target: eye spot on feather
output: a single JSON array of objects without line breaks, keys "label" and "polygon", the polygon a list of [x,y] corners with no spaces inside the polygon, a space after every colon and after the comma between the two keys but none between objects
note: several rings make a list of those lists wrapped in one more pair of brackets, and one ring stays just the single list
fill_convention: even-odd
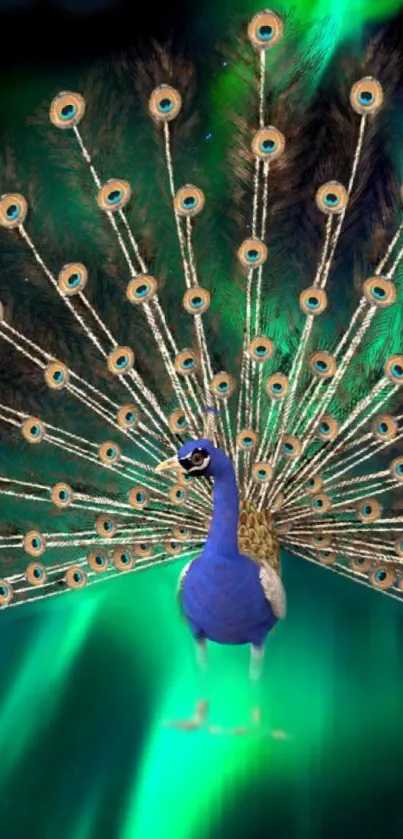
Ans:
[{"label": "eye spot on feather", "polygon": [[334,215],[341,214],[347,208],[348,200],[348,194],[346,188],[340,183],[336,181],[329,181],[321,186],[317,191],[316,196],[316,203],[319,210],[328,215]]},{"label": "eye spot on feather", "polygon": [[403,537],[400,536],[395,542],[395,550],[396,554],[400,557],[403,557]]},{"label": "eye spot on feather", "polygon": [[13,590],[11,585],[4,579],[0,579],[0,606],[3,607],[9,604],[13,597]]},{"label": "eye spot on feather", "polygon": [[81,589],[86,585],[87,581],[87,575],[84,569],[80,565],[76,565],[69,568],[66,573],[64,579],[67,586],[72,589]]},{"label": "eye spot on feather", "polygon": [[292,435],[284,435],[281,449],[282,453],[286,458],[291,459],[297,458],[301,454],[302,448],[301,441]]},{"label": "eye spot on feather", "polygon": [[242,266],[250,269],[258,267],[262,265],[266,262],[268,253],[266,244],[259,239],[251,237],[245,240],[238,249],[238,258]]},{"label": "eye spot on feather", "polygon": [[112,441],[106,441],[100,445],[98,449],[98,455],[101,462],[105,464],[114,464],[120,461],[121,455],[121,450],[119,446]]},{"label": "eye spot on feather", "polygon": [[188,426],[188,422],[185,414],[181,409],[177,409],[172,412],[168,419],[170,431],[175,434],[179,434],[184,432]]},{"label": "eye spot on feather", "polygon": [[174,120],[180,112],[182,104],[182,99],[180,93],[174,88],[165,84],[163,84],[154,89],[149,100],[149,111],[154,120],[158,122],[168,122]]},{"label": "eye spot on feather", "polygon": [[136,407],[133,403],[128,403],[120,408],[117,413],[117,420],[119,427],[130,429],[134,428],[138,425],[139,421],[139,415]]},{"label": "eye spot on feather", "polygon": [[313,496],[311,503],[313,511],[317,514],[323,514],[329,511],[331,507],[331,501],[329,497],[326,493],[320,493],[320,494]]},{"label": "eye spot on feather", "polygon": [[82,292],[86,285],[88,277],[88,273],[86,267],[81,263],[70,263],[63,266],[58,276],[58,285],[59,289],[64,296],[70,297]]},{"label": "eye spot on feather", "polygon": [[395,582],[395,575],[393,571],[389,567],[385,566],[378,566],[372,570],[370,576],[370,581],[374,587],[382,590],[386,590],[390,588]]},{"label": "eye spot on feather", "polygon": [[175,359],[174,365],[176,370],[179,374],[184,376],[192,374],[196,372],[198,368],[198,363],[196,354],[194,351],[185,349],[178,353]]},{"label": "eye spot on feather", "polygon": [[134,552],[137,557],[142,558],[148,558],[152,556],[153,550],[153,546],[150,542],[144,541],[143,542],[134,544]]},{"label": "eye spot on feather", "polygon": [[140,275],[132,279],[129,283],[126,290],[126,296],[130,303],[135,305],[147,303],[154,298],[157,292],[158,286],[156,279],[149,275]]},{"label": "eye spot on feather", "polygon": [[339,430],[339,425],[336,419],[330,414],[326,414],[321,417],[318,423],[316,433],[319,438],[326,441],[333,440],[337,437]]},{"label": "eye spot on feather", "polygon": [[130,571],[134,567],[135,561],[135,557],[132,551],[125,548],[115,548],[113,555],[113,561],[115,566],[117,570],[124,572],[125,571]]},{"label": "eye spot on feather", "polygon": [[131,488],[128,495],[128,499],[129,503],[134,509],[141,510],[145,508],[148,504],[150,499],[149,493],[146,487],[139,485]]},{"label": "eye spot on feather", "polygon": [[32,556],[37,557],[41,556],[45,552],[46,548],[46,544],[45,540],[43,536],[39,531],[35,530],[30,530],[25,536],[23,541],[23,545],[25,552]]},{"label": "eye spot on feather", "polygon": [[327,307],[327,296],[325,290],[309,287],[300,294],[300,307],[305,314],[312,316],[316,316],[322,313]]},{"label": "eye spot on feather", "polygon": [[98,574],[103,573],[108,570],[109,566],[109,557],[105,552],[101,551],[94,550],[89,553],[87,557],[87,561],[89,566],[91,570]]},{"label": "eye spot on feather", "polygon": [[57,507],[61,509],[65,509],[70,506],[73,501],[73,493],[72,489],[68,484],[63,482],[59,482],[51,488],[51,500],[53,504]]},{"label": "eye spot on feather", "polygon": [[13,229],[22,225],[26,218],[28,210],[28,205],[25,198],[21,195],[17,193],[10,193],[8,194],[3,194],[0,198],[0,226],[9,229]]},{"label": "eye spot on feather", "polygon": [[394,417],[387,414],[380,414],[372,421],[372,431],[375,437],[381,440],[391,440],[396,436],[398,429],[398,424]]},{"label": "eye spot on feather", "polygon": [[305,484],[305,489],[309,495],[315,495],[319,493],[322,488],[323,484],[323,480],[321,476],[316,475],[308,479],[308,480]]},{"label": "eye spot on feather", "polygon": [[174,199],[174,207],[177,214],[183,217],[193,217],[199,214],[203,209],[205,205],[205,197],[203,191],[199,188],[193,185],[188,184],[178,190]]},{"label": "eye spot on feather", "polygon": [[403,384],[403,355],[394,355],[390,357],[386,363],[384,370],[386,376],[392,384],[399,386]]},{"label": "eye spot on feather", "polygon": [[184,295],[183,300],[183,305],[186,311],[194,315],[200,315],[207,311],[210,305],[210,293],[205,289],[199,286],[187,290]]},{"label": "eye spot on feather", "polygon": [[270,481],[273,475],[273,468],[270,463],[263,461],[254,464],[252,471],[252,478],[257,482],[262,484],[267,483]]},{"label": "eye spot on feather", "polygon": [[34,445],[40,443],[44,439],[45,435],[45,427],[43,423],[39,418],[35,417],[27,417],[23,422],[21,428],[22,434],[25,440],[29,443]]},{"label": "eye spot on feather", "polygon": [[350,103],[354,111],[362,116],[376,114],[381,108],[383,104],[384,98],[382,86],[375,78],[369,76],[361,79],[352,86],[350,94]]},{"label": "eye spot on feather", "polygon": [[46,383],[51,389],[60,390],[68,384],[69,378],[68,368],[61,362],[56,361],[47,365],[45,369],[45,379]]},{"label": "eye spot on feather", "polygon": [[252,360],[258,363],[262,363],[270,359],[274,351],[274,342],[265,336],[255,336],[250,343],[248,349],[248,354]]},{"label": "eye spot on feather", "polygon": [[258,443],[258,435],[253,429],[248,428],[240,431],[237,436],[236,440],[236,444],[238,448],[244,451],[253,451],[256,447]]},{"label": "eye spot on feather", "polygon": [[40,586],[44,584],[48,579],[46,570],[45,566],[40,563],[36,562],[31,562],[27,567],[25,573],[25,577],[28,583],[33,586]]},{"label": "eye spot on feather", "polygon": [[97,517],[95,524],[95,528],[98,535],[104,538],[112,538],[115,534],[117,529],[117,525],[115,520],[113,517],[106,515],[101,515]]},{"label": "eye spot on feather", "polygon": [[235,379],[229,374],[224,371],[222,371],[214,376],[210,383],[210,389],[215,396],[219,399],[225,400],[230,398],[233,394],[236,386]]},{"label": "eye spot on feather", "polygon": [[324,351],[317,351],[312,353],[309,359],[309,365],[312,372],[317,378],[325,379],[333,377],[337,369],[335,360],[331,353]]},{"label": "eye spot on feather", "polygon": [[392,477],[399,482],[403,482],[403,457],[401,456],[394,459],[391,464],[390,469]]},{"label": "eye spot on feather", "polygon": [[280,373],[276,373],[271,376],[267,379],[265,387],[266,393],[271,399],[282,399],[287,393],[289,389],[289,380],[285,375]]},{"label": "eye spot on feather", "polygon": [[283,35],[284,27],[283,22],[278,15],[271,11],[267,10],[256,14],[251,20],[248,26],[248,36],[254,49],[263,50],[271,49],[279,43]]},{"label": "eye spot on feather", "polygon": [[83,118],[85,111],[85,99],[79,94],[71,91],[59,93],[51,102],[49,113],[49,118],[52,124],[58,128],[65,130],[73,128],[77,126]]},{"label": "eye spot on feather", "polygon": [[133,352],[129,347],[121,346],[115,348],[109,355],[107,361],[108,370],[114,375],[118,375],[119,376],[127,373],[133,368],[135,357]]},{"label": "eye spot on feather", "polygon": [[119,179],[110,179],[98,190],[97,201],[98,206],[104,211],[113,213],[121,210],[129,203],[131,196],[131,188],[128,181]]},{"label": "eye spot on feather", "polygon": [[382,513],[382,508],[380,503],[376,499],[372,498],[369,498],[362,501],[357,505],[356,510],[358,518],[363,522],[372,522],[377,521],[380,517]]},{"label": "eye spot on feather", "polygon": [[368,303],[379,308],[388,308],[396,302],[396,288],[392,282],[382,277],[373,277],[366,280],[363,287],[364,295]]},{"label": "eye spot on feather", "polygon": [[254,155],[261,160],[273,162],[279,158],[283,154],[285,147],[285,137],[279,130],[272,126],[268,126],[255,132],[252,141],[251,147]]}]

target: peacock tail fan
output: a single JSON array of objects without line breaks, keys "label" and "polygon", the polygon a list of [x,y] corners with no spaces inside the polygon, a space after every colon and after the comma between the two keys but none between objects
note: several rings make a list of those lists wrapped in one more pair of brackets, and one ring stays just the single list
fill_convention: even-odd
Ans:
[{"label": "peacock tail fan", "polygon": [[[241,494],[239,545],[250,556],[279,568],[279,547],[398,598],[403,597],[402,422],[399,405],[403,373],[401,267],[403,240],[398,159],[394,155],[399,129],[394,100],[401,69],[396,51],[379,38],[358,55],[341,50],[317,73],[319,41],[299,49],[293,22],[267,10],[250,20],[235,51],[231,82],[202,91],[190,63],[157,46],[144,59],[127,57],[92,73],[75,92],[59,92],[31,121],[17,148],[6,144],[2,155],[0,214],[2,259],[0,400],[1,454],[0,606],[10,606],[77,588],[124,573],[199,555],[206,538],[212,507],[211,483],[154,473],[157,463],[171,456],[186,439],[202,437],[206,406],[216,413],[213,437],[233,461]],[[209,124],[226,144],[225,152],[210,143]]]}]

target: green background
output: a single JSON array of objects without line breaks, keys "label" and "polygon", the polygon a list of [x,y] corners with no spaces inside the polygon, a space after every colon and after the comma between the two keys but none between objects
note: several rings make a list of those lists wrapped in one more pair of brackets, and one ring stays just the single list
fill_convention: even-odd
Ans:
[{"label": "green background", "polygon": [[[289,600],[289,617],[269,639],[264,678],[264,736],[258,739],[215,737],[202,733],[185,734],[167,729],[163,721],[188,713],[195,697],[192,645],[177,613],[174,592],[181,563],[123,577],[92,589],[0,613],[0,838],[7,839],[208,839],[231,836],[312,839],[344,837],[399,839],[403,834],[403,799],[401,794],[403,675],[403,613],[398,603],[288,555],[284,559],[284,578]],[[323,1],[291,4],[306,29],[316,17],[331,16],[326,55],[343,39],[361,35],[363,24],[383,19],[399,10],[400,2]],[[219,719],[242,721],[246,712],[247,651],[212,647],[213,714]],[[25,70],[2,77],[2,111],[12,125],[55,85],[51,72],[41,66],[36,74]],[[215,3],[203,2],[189,12],[187,23],[207,44],[234,15],[251,14],[259,8],[255,3],[225,0],[217,11]],[[219,78],[212,97],[215,108],[223,82]]]}]

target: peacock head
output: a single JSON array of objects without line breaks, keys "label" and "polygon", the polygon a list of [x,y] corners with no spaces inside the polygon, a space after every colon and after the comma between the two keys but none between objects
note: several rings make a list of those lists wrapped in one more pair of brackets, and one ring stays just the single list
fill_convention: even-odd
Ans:
[{"label": "peacock head", "polygon": [[230,461],[224,451],[216,447],[212,441],[204,437],[186,443],[178,450],[177,455],[161,463],[157,466],[155,471],[159,473],[167,470],[171,470],[194,477],[211,477],[216,478],[223,474],[231,465]]}]

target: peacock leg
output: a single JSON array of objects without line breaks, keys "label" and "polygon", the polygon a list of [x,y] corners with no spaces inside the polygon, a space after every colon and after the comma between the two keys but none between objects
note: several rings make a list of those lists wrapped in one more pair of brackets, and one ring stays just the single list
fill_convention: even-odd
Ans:
[{"label": "peacock leg", "polygon": [[264,653],[264,646],[256,646],[252,644],[251,649],[250,668],[249,673],[253,696],[252,707],[252,719],[255,725],[260,725],[261,721],[261,695],[261,678],[263,669]]},{"label": "peacock leg", "polygon": [[206,724],[208,712],[207,685],[208,666],[207,645],[205,639],[196,639],[196,657],[198,669],[199,681],[199,694],[202,698],[197,701],[195,711],[193,717],[189,720],[169,722],[169,726],[188,731],[201,728]]}]

